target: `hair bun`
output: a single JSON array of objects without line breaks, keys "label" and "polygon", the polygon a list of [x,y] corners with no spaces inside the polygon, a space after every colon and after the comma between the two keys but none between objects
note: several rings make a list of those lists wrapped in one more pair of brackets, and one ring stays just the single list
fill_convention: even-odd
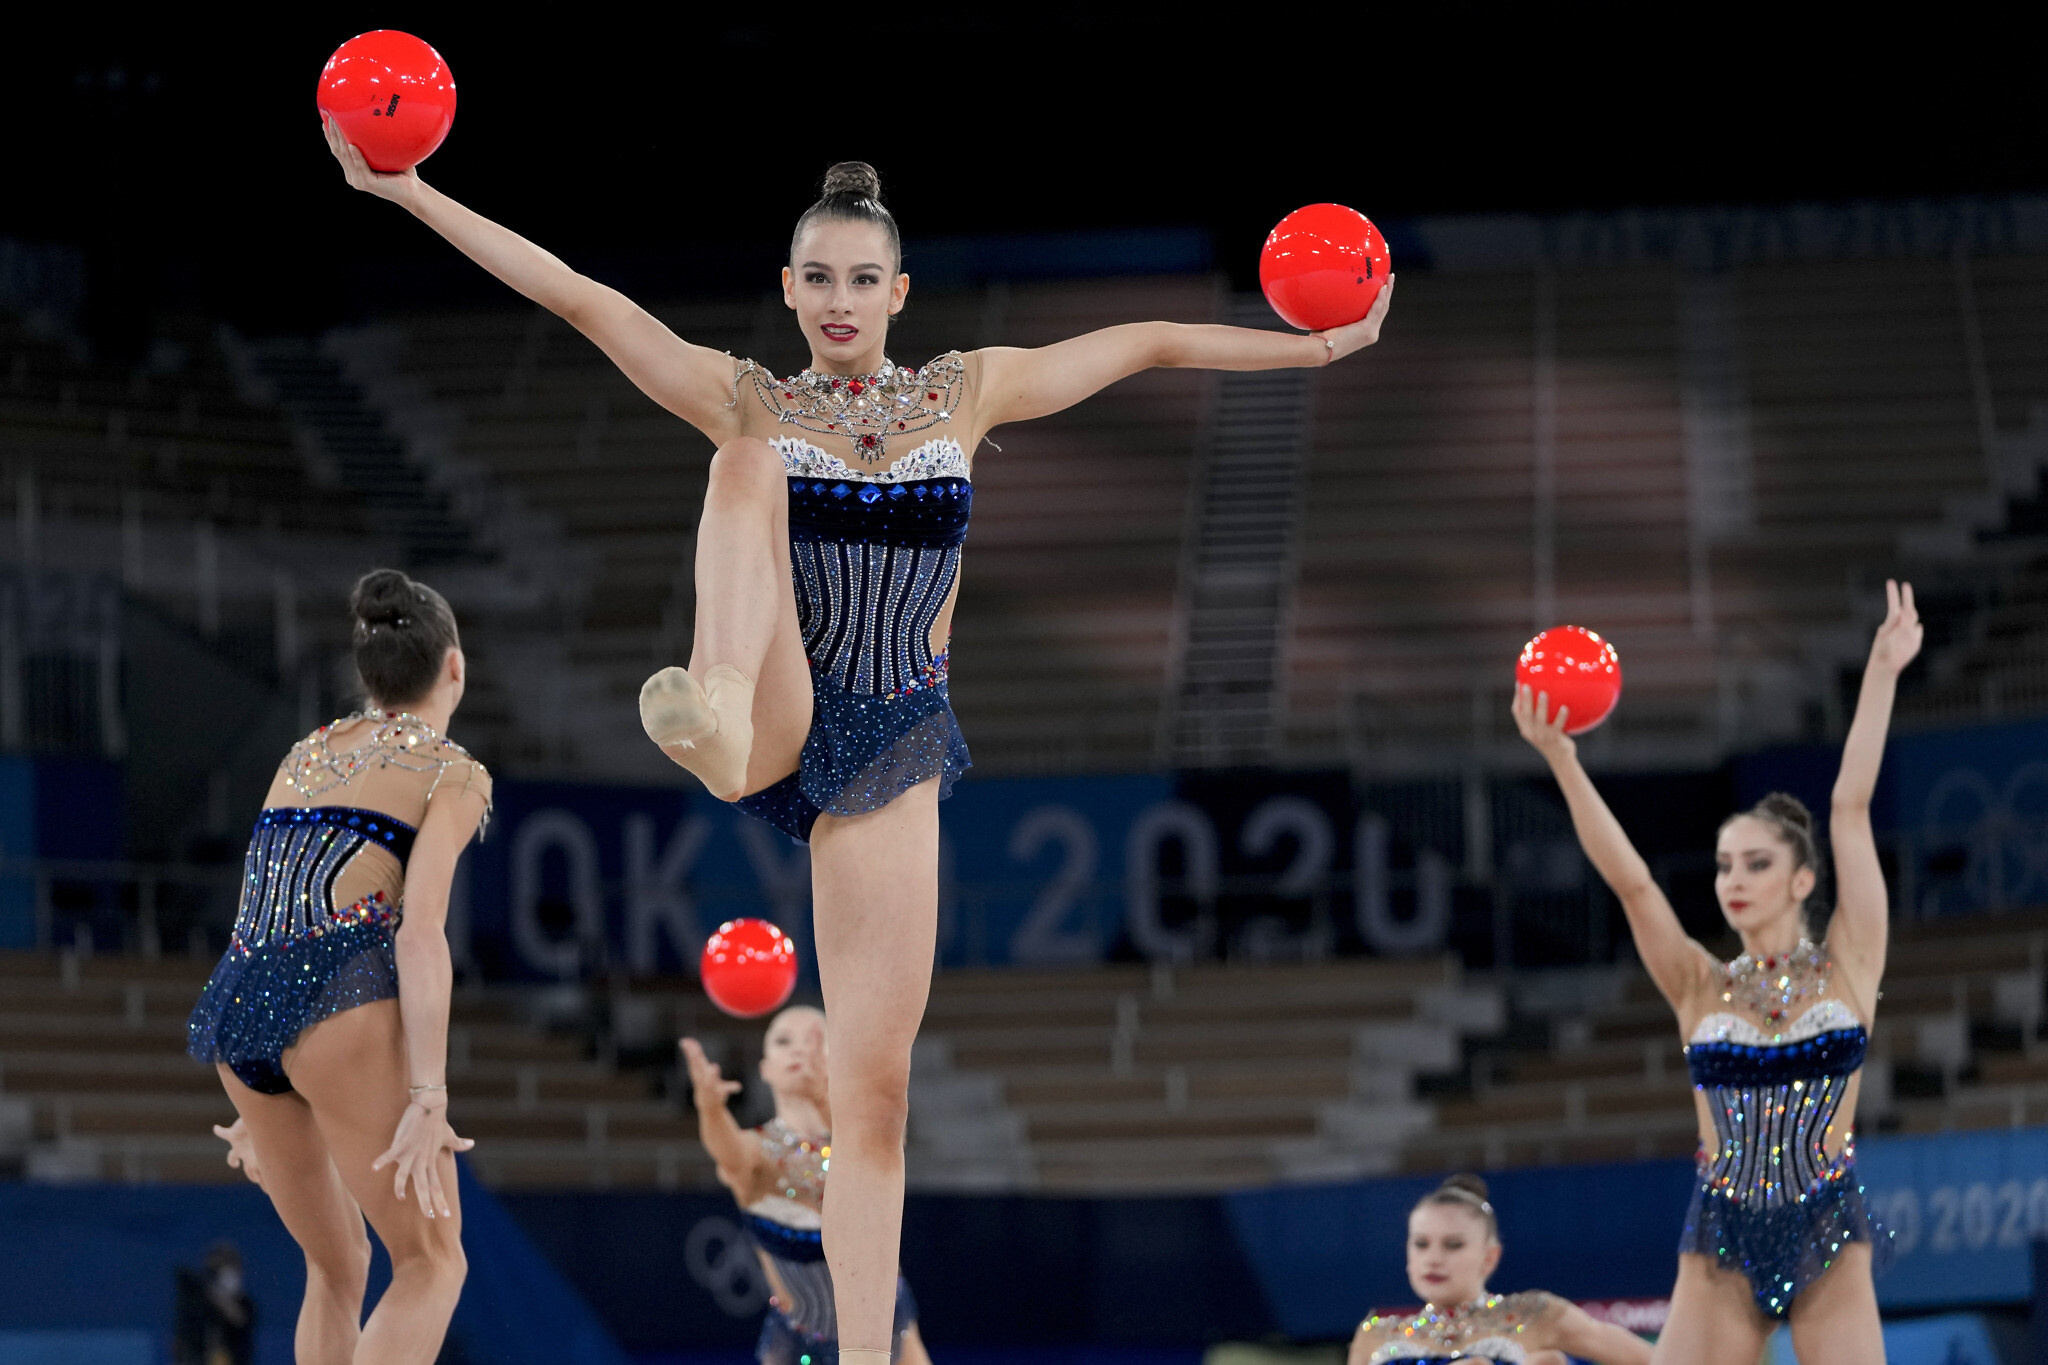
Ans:
[{"label": "hair bun", "polygon": [[1473,1173],[1458,1173],[1447,1177],[1439,1188],[1443,1191],[1457,1191],[1471,1196],[1483,1204],[1488,1201],[1488,1187],[1484,1179]]},{"label": "hair bun", "polygon": [[1784,792],[1771,792],[1757,802],[1757,809],[1768,813],[1784,823],[1800,829],[1810,837],[1814,827],[1813,818],[1807,806],[1795,796]]},{"label": "hair bun", "polygon": [[403,572],[393,569],[379,569],[364,575],[357,583],[351,595],[350,608],[357,621],[364,627],[405,625],[417,611],[421,598],[418,586]]},{"label": "hair bun", "polygon": [[847,161],[834,164],[825,173],[821,189],[821,199],[867,199],[879,204],[881,200],[881,183],[878,173],[870,164],[860,161]]}]

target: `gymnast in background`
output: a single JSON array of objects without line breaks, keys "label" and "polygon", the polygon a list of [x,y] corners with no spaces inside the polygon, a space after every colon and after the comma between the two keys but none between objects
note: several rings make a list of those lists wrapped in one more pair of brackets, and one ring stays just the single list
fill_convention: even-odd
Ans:
[{"label": "gymnast in background", "polygon": [[1489,1293],[1487,1283],[1503,1252],[1497,1219],[1483,1180],[1474,1174],[1453,1175],[1416,1205],[1408,1220],[1406,1266],[1411,1289],[1424,1301],[1421,1311],[1408,1315],[1372,1315],[1360,1323],[1349,1350],[1349,1365],[1481,1365],[1515,1361],[1524,1365],[1563,1365],[1574,1357],[1605,1365],[1649,1365],[1651,1345],[1621,1327],[1597,1321],[1570,1301],[1540,1290],[1504,1295]]},{"label": "gymnast in background", "polygon": [[[759,1365],[832,1365],[837,1358],[838,1319],[833,1283],[822,1248],[823,1195],[832,1157],[825,1015],[810,1006],[792,1006],[775,1015],[765,1036],[759,1072],[774,1098],[775,1115],[758,1128],[742,1130],[727,1108],[727,1099],[741,1090],[740,1082],[726,1079],[694,1038],[680,1042],[690,1075],[701,1140],[717,1164],[718,1178],[735,1196],[772,1293],[757,1349]],[[915,1302],[901,1274],[897,1275],[891,1349],[892,1365],[931,1365],[917,1328]]]}]

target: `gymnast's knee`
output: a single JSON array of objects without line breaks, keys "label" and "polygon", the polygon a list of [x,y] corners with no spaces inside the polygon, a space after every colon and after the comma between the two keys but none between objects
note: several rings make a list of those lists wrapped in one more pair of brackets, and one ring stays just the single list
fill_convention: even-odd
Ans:
[{"label": "gymnast's knee", "polygon": [[[909,1067],[907,1061],[899,1068],[893,1066],[866,1068],[842,1090],[840,1080],[833,1080],[835,1141],[875,1149],[889,1150],[902,1147],[907,1127]],[[842,1102],[841,1095],[848,1096],[851,1102]]]},{"label": "gymnast's knee", "polygon": [[780,493],[783,474],[782,458],[766,441],[752,437],[740,437],[719,448],[712,458],[709,476],[710,491],[727,495],[756,493],[772,489]]},{"label": "gymnast's knee", "polygon": [[403,1276],[422,1283],[453,1298],[458,1296],[467,1274],[467,1260],[458,1237],[429,1237],[420,1239],[411,1246],[393,1253],[393,1279]]},{"label": "gymnast's knee", "polygon": [[343,1301],[360,1305],[367,1292],[372,1253],[368,1235],[362,1231],[359,1219],[353,1240],[344,1246],[324,1248],[317,1253],[308,1250],[306,1258],[309,1291],[316,1289]]}]

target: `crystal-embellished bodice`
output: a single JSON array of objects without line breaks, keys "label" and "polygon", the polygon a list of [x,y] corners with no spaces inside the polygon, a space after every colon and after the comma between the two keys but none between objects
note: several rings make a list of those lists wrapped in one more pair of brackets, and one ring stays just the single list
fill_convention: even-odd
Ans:
[{"label": "crystal-embellished bodice", "polygon": [[[395,924],[404,865],[417,834],[412,826],[375,811],[340,806],[268,808],[259,813],[246,855],[240,900],[231,939],[233,950],[245,956],[260,948],[323,935],[353,924]],[[366,887],[346,904],[336,905],[335,887],[354,859],[369,846],[384,849],[397,861],[395,884]]]},{"label": "crystal-embellished bodice", "polygon": [[1769,1208],[1801,1201],[1822,1182],[1841,1177],[1851,1159],[1853,1144],[1845,1140],[1839,1156],[1830,1156],[1833,1133],[1852,1078],[1863,1063],[1869,1036],[1853,1009],[1840,999],[1823,999],[1790,1021],[1775,1021],[1771,1033],[1735,1013],[1711,1013],[1697,1026],[1686,1048],[1688,1066],[1697,1091],[1704,1097],[1715,1129],[1714,1147],[1703,1153],[1703,1180],[1710,1191],[1754,1208]]},{"label": "crystal-embellished bodice", "polygon": [[1542,1317],[1552,1298],[1541,1290],[1508,1295],[1494,1295],[1450,1308],[1429,1304],[1411,1316],[1370,1316],[1360,1328],[1369,1343],[1377,1341],[1368,1359],[1370,1364],[1433,1365],[1469,1358],[1499,1362],[1524,1362],[1530,1349],[1526,1337],[1529,1328]]},{"label": "crystal-embellished bodice", "polygon": [[745,1208],[747,1227],[761,1253],[769,1260],[776,1305],[793,1325],[816,1336],[836,1337],[836,1311],[829,1271],[823,1258],[821,1209],[831,1152],[829,1136],[805,1136],[776,1118],[755,1131],[778,1178],[774,1189]]},{"label": "crystal-embellished bodice", "polygon": [[965,452],[951,436],[930,440],[880,470],[857,469],[800,437],[777,437],[772,443],[782,456],[788,483],[792,573],[806,653],[815,667],[850,692],[875,696],[901,695],[942,682],[947,674],[944,651],[934,652],[930,637],[953,592],[971,511],[972,491]]}]

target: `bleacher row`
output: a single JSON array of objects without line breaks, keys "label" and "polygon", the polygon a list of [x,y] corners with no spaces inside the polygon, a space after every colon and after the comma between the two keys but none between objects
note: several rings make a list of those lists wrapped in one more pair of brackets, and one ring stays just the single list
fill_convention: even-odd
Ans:
[{"label": "bleacher row", "polygon": [[[921,1187],[1117,1191],[1223,1188],[1366,1174],[1685,1156],[1697,1145],[1694,1101],[1669,1009],[1632,967],[1471,979],[1445,959],[1298,966],[957,972],[938,978],[913,1067],[910,1178]],[[214,1075],[183,1055],[183,1020],[205,972],[192,961],[14,955],[0,959],[0,1150],[37,1179],[230,1180],[208,1126],[231,1115]],[[452,1115],[485,1179],[507,1186],[703,1187],[712,1175],[670,1067],[621,1065],[603,1036],[549,1029],[541,997],[501,990],[459,993],[451,1035]],[[2048,1124],[2048,1040],[2042,1039],[2048,912],[1902,928],[1892,951],[1857,1112],[1862,1132],[1918,1132]],[[760,1028],[720,1017],[689,986],[640,983],[611,1000],[612,1018],[632,1016],[655,1035],[696,1032],[735,1076],[750,1076]]]}]

